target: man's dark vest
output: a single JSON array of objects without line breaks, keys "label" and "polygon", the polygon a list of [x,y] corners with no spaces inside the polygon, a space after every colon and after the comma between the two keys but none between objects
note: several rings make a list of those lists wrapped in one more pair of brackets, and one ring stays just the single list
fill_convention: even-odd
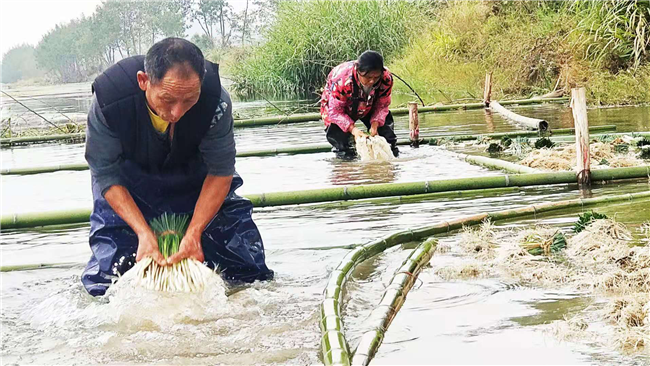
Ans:
[{"label": "man's dark vest", "polygon": [[92,89],[97,98],[99,105],[109,127],[118,134],[122,145],[124,159],[133,161],[145,170],[154,173],[176,171],[187,167],[188,163],[200,159],[198,147],[209,128],[216,111],[220,104],[221,88],[217,65],[205,60],[206,71],[198,101],[176,124],[169,154],[162,160],[150,157],[148,145],[153,127],[147,108],[145,93],[139,88],[137,80],[137,71],[144,71],[144,56],[134,56],[122,60],[110,67],[97,77],[93,83]]}]

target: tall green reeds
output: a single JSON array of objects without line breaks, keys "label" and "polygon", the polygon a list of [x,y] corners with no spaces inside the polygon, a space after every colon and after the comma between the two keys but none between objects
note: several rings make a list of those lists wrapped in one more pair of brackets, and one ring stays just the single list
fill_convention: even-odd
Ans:
[{"label": "tall green reeds", "polygon": [[577,25],[577,30],[581,32],[580,41],[585,45],[587,57],[602,63],[613,69],[619,69],[629,65],[637,67],[645,60],[650,60],[650,0],[609,0],[593,1],[579,0],[572,3],[571,8],[580,20]]},{"label": "tall green reeds", "polygon": [[398,53],[416,33],[430,6],[428,2],[412,1],[333,1],[316,0],[312,1],[283,1],[279,3],[277,16],[265,35],[265,42],[254,50],[250,56],[232,67],[233,78],[236,90],[242,94],[305,94],[319,90],[323,85],[327,75],[333,67],[344,61],[356,59],[359,54],[368,49],[376,50],[389,59]]}]

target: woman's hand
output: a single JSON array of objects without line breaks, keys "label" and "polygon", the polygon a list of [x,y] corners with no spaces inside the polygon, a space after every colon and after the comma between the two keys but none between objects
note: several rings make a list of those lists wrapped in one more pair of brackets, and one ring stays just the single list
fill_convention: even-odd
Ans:
[{"label": "woman's hand", "polygon": [[351,132],[355,139],[358,138],[364,137],[366,138],[369,136],[361,130],[355,127],[354,127]]}]

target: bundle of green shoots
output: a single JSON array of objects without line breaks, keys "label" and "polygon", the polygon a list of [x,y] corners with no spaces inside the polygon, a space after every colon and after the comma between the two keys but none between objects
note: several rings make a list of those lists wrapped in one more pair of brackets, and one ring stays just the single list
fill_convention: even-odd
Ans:
[{"label": "bundle of green shoots", "polygon": [[[150,257],[145,257],[129,272],[134,271],[136,284],[150,290],[172,292],[197,292],[203,290],[211,276],[219,276],[197,260],[191,259],[184,259],[174,265],[160,266]],[[157,237],[159,250],[166,259],[179,251],[181,241],[188,226],[189,215],[165,214],[151,221],[150,225]]]},{"label": "bundle of green shoots", "polygon": [[574,224],[573,231],[575,233],[579,233],[592,223],[593,221],[601,219],[605,219],[609,218],[604,214],[601,214],[592,210],[579,215],[578,221]]},{"label": "bundle of green shoots", "polygon": [[543,255],[547,256],[559,252],[567,247],[566,238],[561,231],[556,231],[553,236],[546,238],[538,234],[532,234],[527,237],[522,245],[529,253],[536,256]]}]

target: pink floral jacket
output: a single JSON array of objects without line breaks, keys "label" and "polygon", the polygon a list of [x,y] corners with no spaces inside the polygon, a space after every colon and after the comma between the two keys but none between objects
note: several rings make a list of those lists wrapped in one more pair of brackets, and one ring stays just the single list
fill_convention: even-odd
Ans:
[{"label": "pink floral jacket", "polygon": [[[321,99],[321,115],[326,126],[332,123],[337,124],[344,132],[349,132],[353,129],[355,121],[363,118],[370,114],[370,123],[377,122],[380,127],[384,125],[385,119],[388,114],[391,101],[391,95],[393,80],[391,73],[385,68],[383,73],[377,85],[366,95],[358,78],[354,61],[348,61],[337,66],[329,74]],[[359,100],[355,116],[353,109],[353,102]]]}]

